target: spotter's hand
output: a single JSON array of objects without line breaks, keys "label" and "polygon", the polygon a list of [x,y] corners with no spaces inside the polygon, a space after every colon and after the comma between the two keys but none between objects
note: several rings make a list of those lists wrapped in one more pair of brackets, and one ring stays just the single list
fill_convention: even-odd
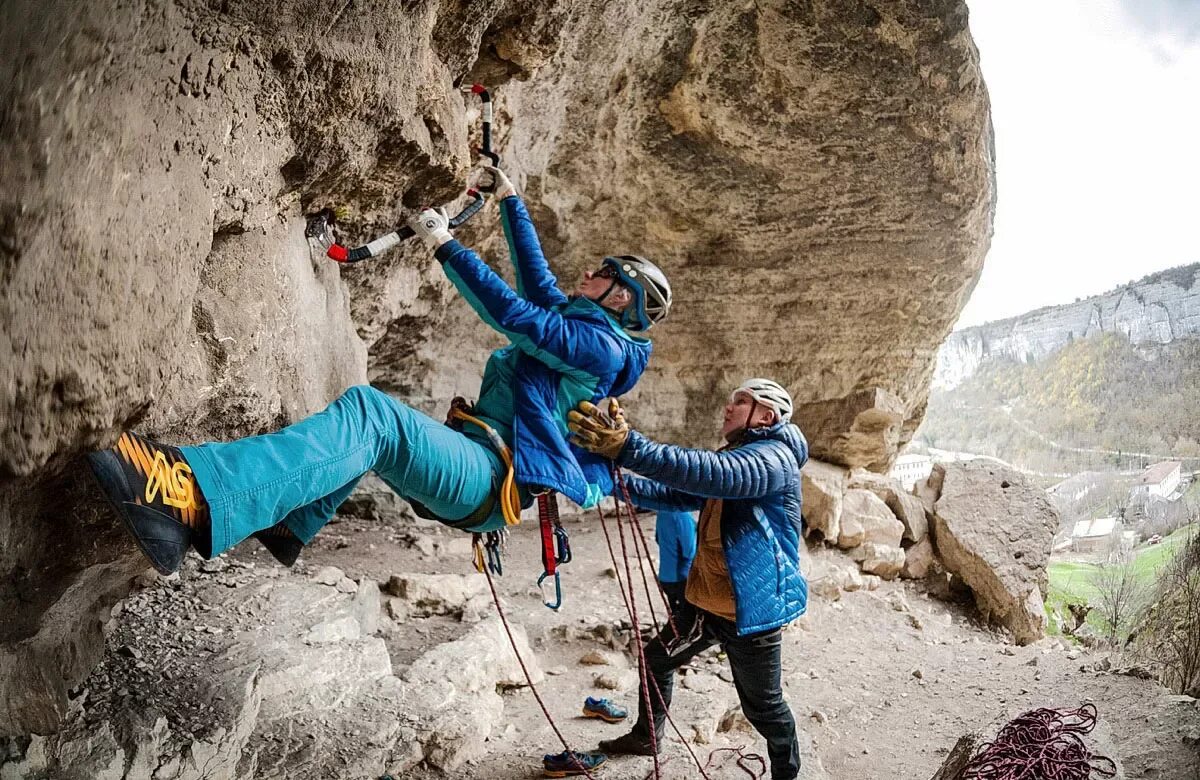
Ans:
[{"label": "spotter's hand", "polygon": [[587,401],[581,402],[576,410],[572,410],[568,415],[568,428],[572,435],[571,439],[577,446],[614,461],[623,449],[631,430],[616,398],[609,398],[607,412]]}]

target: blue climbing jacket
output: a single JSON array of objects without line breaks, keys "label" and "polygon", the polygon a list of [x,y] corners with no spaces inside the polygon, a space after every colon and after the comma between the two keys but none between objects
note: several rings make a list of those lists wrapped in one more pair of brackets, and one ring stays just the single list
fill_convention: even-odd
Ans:
[{"label": "blue climbing jacket", "polygon": [[[565,296],[549,268],[527,210],[519,198],[511,195],[500,202],[502,221],[516,275],[515,292],[471,250],[454,239],[438,248],[436,255],[452,283],[485,322],[505,336],[511,344],[493,353],[487,363],[474,413],[494,428],[513,450],[516,481],[525,488],[537,486],[553,489],[588,509],[613,490],[608,462],[568,443],[567,413],[583,400],[595,402],[607,396],[619,396],[631,390],[644,371],[651,352],[651,341],[630,335],[602,307],[587,298]],[[468,424],[466,434],[486,442],[486,437]]]},{"label": "blue climbing jacket", "polygon": [[686,580],[697,551],[697,519],[693,513],[684,511],[662,510],[657,512],[655,527],[656,542],[658,547],[659,563],[658,573],[660,581],[667,583],[678,583]]},{"label": "blue climbing jacket", "polygon": [[801,536],[801,468],[808,458],[808,444],[799,429],[791,423],[780,423],[770,427],[746,430],[740,445],[719,452],[654,443],[633,430],[617,460],[620,465],[643,476],[626,476],[632,498],[638,506],[653,510],[699,511],[709,497],[724,499],[721,521],[722,544],[734,592],[738,633],[742,635],[778,628],[805,613],[808,588],[799,563]]}]

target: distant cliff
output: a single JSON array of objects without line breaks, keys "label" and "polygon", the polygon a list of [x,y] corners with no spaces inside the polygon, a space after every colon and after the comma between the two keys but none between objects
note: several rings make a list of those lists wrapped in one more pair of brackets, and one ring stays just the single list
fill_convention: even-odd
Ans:
[{"label": "distant cliff", "polygon": [[1200,335],[1200,263],[1159,272],[1106,293],[1066,305],[1041,308],[1019,316],[953,332],[939,350],[934,379],[934,388],[953,388],[973,374],[984,360],[995,357],[1007,357],[1023,362],[1040,359],[1075,340],[1102,333],[1121,333],[1136,345],[1151,343],[1164,344],[1183,338]]}]

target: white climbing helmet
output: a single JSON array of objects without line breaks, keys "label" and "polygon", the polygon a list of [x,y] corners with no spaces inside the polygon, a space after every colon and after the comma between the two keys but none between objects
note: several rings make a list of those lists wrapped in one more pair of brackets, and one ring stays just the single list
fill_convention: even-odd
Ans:
[{"label": "white climbing helmet", "polygon": [[738,392],[744,392],[748,394],[758,403],[768,407],[774,411],[781,422],[789,422],[794,410],[792,398],[786,389],[774,381],[763,378],[752,378],[744,381],[731,395],[731,400]]}]

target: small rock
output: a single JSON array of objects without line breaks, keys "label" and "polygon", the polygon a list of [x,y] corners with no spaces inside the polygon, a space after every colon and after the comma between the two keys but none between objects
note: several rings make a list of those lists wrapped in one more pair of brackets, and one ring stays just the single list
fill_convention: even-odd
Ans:
[{"label": "small rock", "polygon": [[911,673],[914,678],[920,679],[924,679],[924,674],[922,668],[914,668]]},{"label": "small rock", "polygon": [[358,585],[354,580],[344,576],[336,582],[335,587],[339,592],[349,594],[357,593],[358,589]]},{"label": "small rock", "polygon": [[818,723],[823,725],[828,722],[828,716],[823,711],[815,710],[810,713],[810,718]]},{"label": "small rock", "polygon": [[321,569],[314,575],[313,580],[320,584],[331,586],[336,586],[345,576],[342,570],[333,566],[326,566]]},{"label": "small rock", "polygon": [[589,652],[580,658],[579,663],[583,665],[608,666],[613,665],[612,656],[599,650],[594,650]]},{"label": "small rock", "polygon": [[908,613],[906,616],[908,622],[911,627],[917,630],[923,630],[923,623],[918,616],[912,613]]}]

